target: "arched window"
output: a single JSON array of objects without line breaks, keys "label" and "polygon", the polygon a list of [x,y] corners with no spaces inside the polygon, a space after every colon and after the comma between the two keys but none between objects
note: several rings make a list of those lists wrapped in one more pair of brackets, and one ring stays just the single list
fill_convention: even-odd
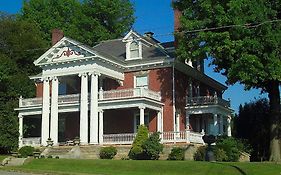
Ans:
[{"label": "arched window", "polygon": [[130,58],[136,58],[140,57],[139,50],[139,46],[138,41],[135,41],[134,39],[130,45]]}]

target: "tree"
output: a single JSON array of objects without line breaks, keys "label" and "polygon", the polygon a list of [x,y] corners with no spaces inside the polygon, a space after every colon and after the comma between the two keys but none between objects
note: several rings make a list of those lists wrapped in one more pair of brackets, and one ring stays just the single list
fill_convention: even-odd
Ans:
[{"label": "tree", "polygon": [[117,0],[113,1],[109,0],[67,0],[69,1],[61,0],[25,0],[23,6],[22,12],[19,19],[35,22],[40,28],[40,30],[44,32],[43,36],[45,40],[50,41],[50,33],[52,29],[57,28],[63,30],[66,35],[81,42],[92,46],[96,42],[108,39],[114,39],[121,36],[129,30],[134,22],[133,12],[134,12],[133,6],[129,0]]},{"label": "tree", "polygon": [[18,146],[18,121],[17,114],[14,108],[18,107],[18,100],[19,96],[30,97],[34,96],[35,88],[33,82],[28,77],[28,75],[38,73],[33,63],[34,60],[46,50],[39,50],[36,48],[46,48],[46,43],[41,38],[41,34],[36,25],[23,21],[17,21],[15,17],[6,14],[0,13],[0,84],[0,152],[6,152],[10,151]]},{"label": "tree", "polygon": [[281,24],[281,1],[272,0],[274,1],[262,0],[253,1],[247,0],[232,0],[218,1],[212,0],[190,1],[179,0],[173,5],[182,12],[181,23],[181,28],[178,37],[178,48],[177,53],[179,58],[183,59],[188,58],[196,59],[206,57],[206,53],[213,59],[211,64],[215,65],[215,71],[220,72],[227,77],[227,84],[233,84],[237,82],[245,85],[245,89],[258,88],[263,92],[268,92],[270,108],[270,161],[281,161],[280,146],[281,148],[280,113],[280,92],[279,88],[281,80]]},{"label": "tree", "polygon": [[268,122],[269,114],[269,104],[267,99],[260,99],[253,102],[247,103],[246,102],[243,106],[241,105],[240,104],[239,110],[239,114],[238,116],[234,118],[234,128],[236,131],[235,137],[237,137],[243,139],[247,139],[253,150],[252,149],[251,156],[251,160],[253,161],[257,161],[268,160],[269,158],[268,154],[269,142],[269,138],[270,134],[269,129],[269,120]]}]

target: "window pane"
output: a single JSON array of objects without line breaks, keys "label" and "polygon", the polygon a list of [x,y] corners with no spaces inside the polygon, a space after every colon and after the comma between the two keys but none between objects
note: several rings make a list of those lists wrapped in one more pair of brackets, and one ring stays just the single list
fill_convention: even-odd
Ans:
[{"label": "window pane", "polygon": [[142,76],[140,77],[136,77],[136,87],[144,87],[148,86],[148,81],[147,76]]}]

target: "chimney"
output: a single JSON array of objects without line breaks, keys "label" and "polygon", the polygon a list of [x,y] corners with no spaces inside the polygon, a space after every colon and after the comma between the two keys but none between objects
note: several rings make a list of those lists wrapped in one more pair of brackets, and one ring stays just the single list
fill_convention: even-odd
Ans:
[{"label": "chimney", "polygon": [[181,15],[182,15],[180,10],[178,10],[175,6],[174,9],[174,32],[178,32],[181,26],[180,23],[180,19]]},{"label": "chimney", "polygon": [[62,31],[58,29],[53,29],[52,32],[52,45],[54,45],[64,37],[64,35],[63,31]]},{"label": "chimney", "polygon": [[[181,26],[180,23],[180,18],[182,14],[181,11],[174,6],[173,8],[174,12],[174,45],[176,49],[178,45],[178,40],[176,35],[177,31],[178,33]],[[176,3],[177,1],[178,0],[173,0],[173,3]]]},{"label": "chimney", "polygon": [[152,38],[154,34],[153,32],[147,32],[143,34],[145,35],[143,36],[150,38]]}]

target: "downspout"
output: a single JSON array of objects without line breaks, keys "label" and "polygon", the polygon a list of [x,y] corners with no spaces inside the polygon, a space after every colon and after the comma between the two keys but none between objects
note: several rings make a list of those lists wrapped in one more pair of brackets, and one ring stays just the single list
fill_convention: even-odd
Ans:
[{"label": "downspout", "polygon": [[176,130],[175,125],[176,124],[175,121],[176,121],[175,116],[176,118],[175,113],[176,109],[175,108],[175,60],[173,61],[172,70],[172,90],[173,98],[172,96],[173,100],[172,98],[173,110],[173,129],[174,133],[176,131],[175,128]]}]

